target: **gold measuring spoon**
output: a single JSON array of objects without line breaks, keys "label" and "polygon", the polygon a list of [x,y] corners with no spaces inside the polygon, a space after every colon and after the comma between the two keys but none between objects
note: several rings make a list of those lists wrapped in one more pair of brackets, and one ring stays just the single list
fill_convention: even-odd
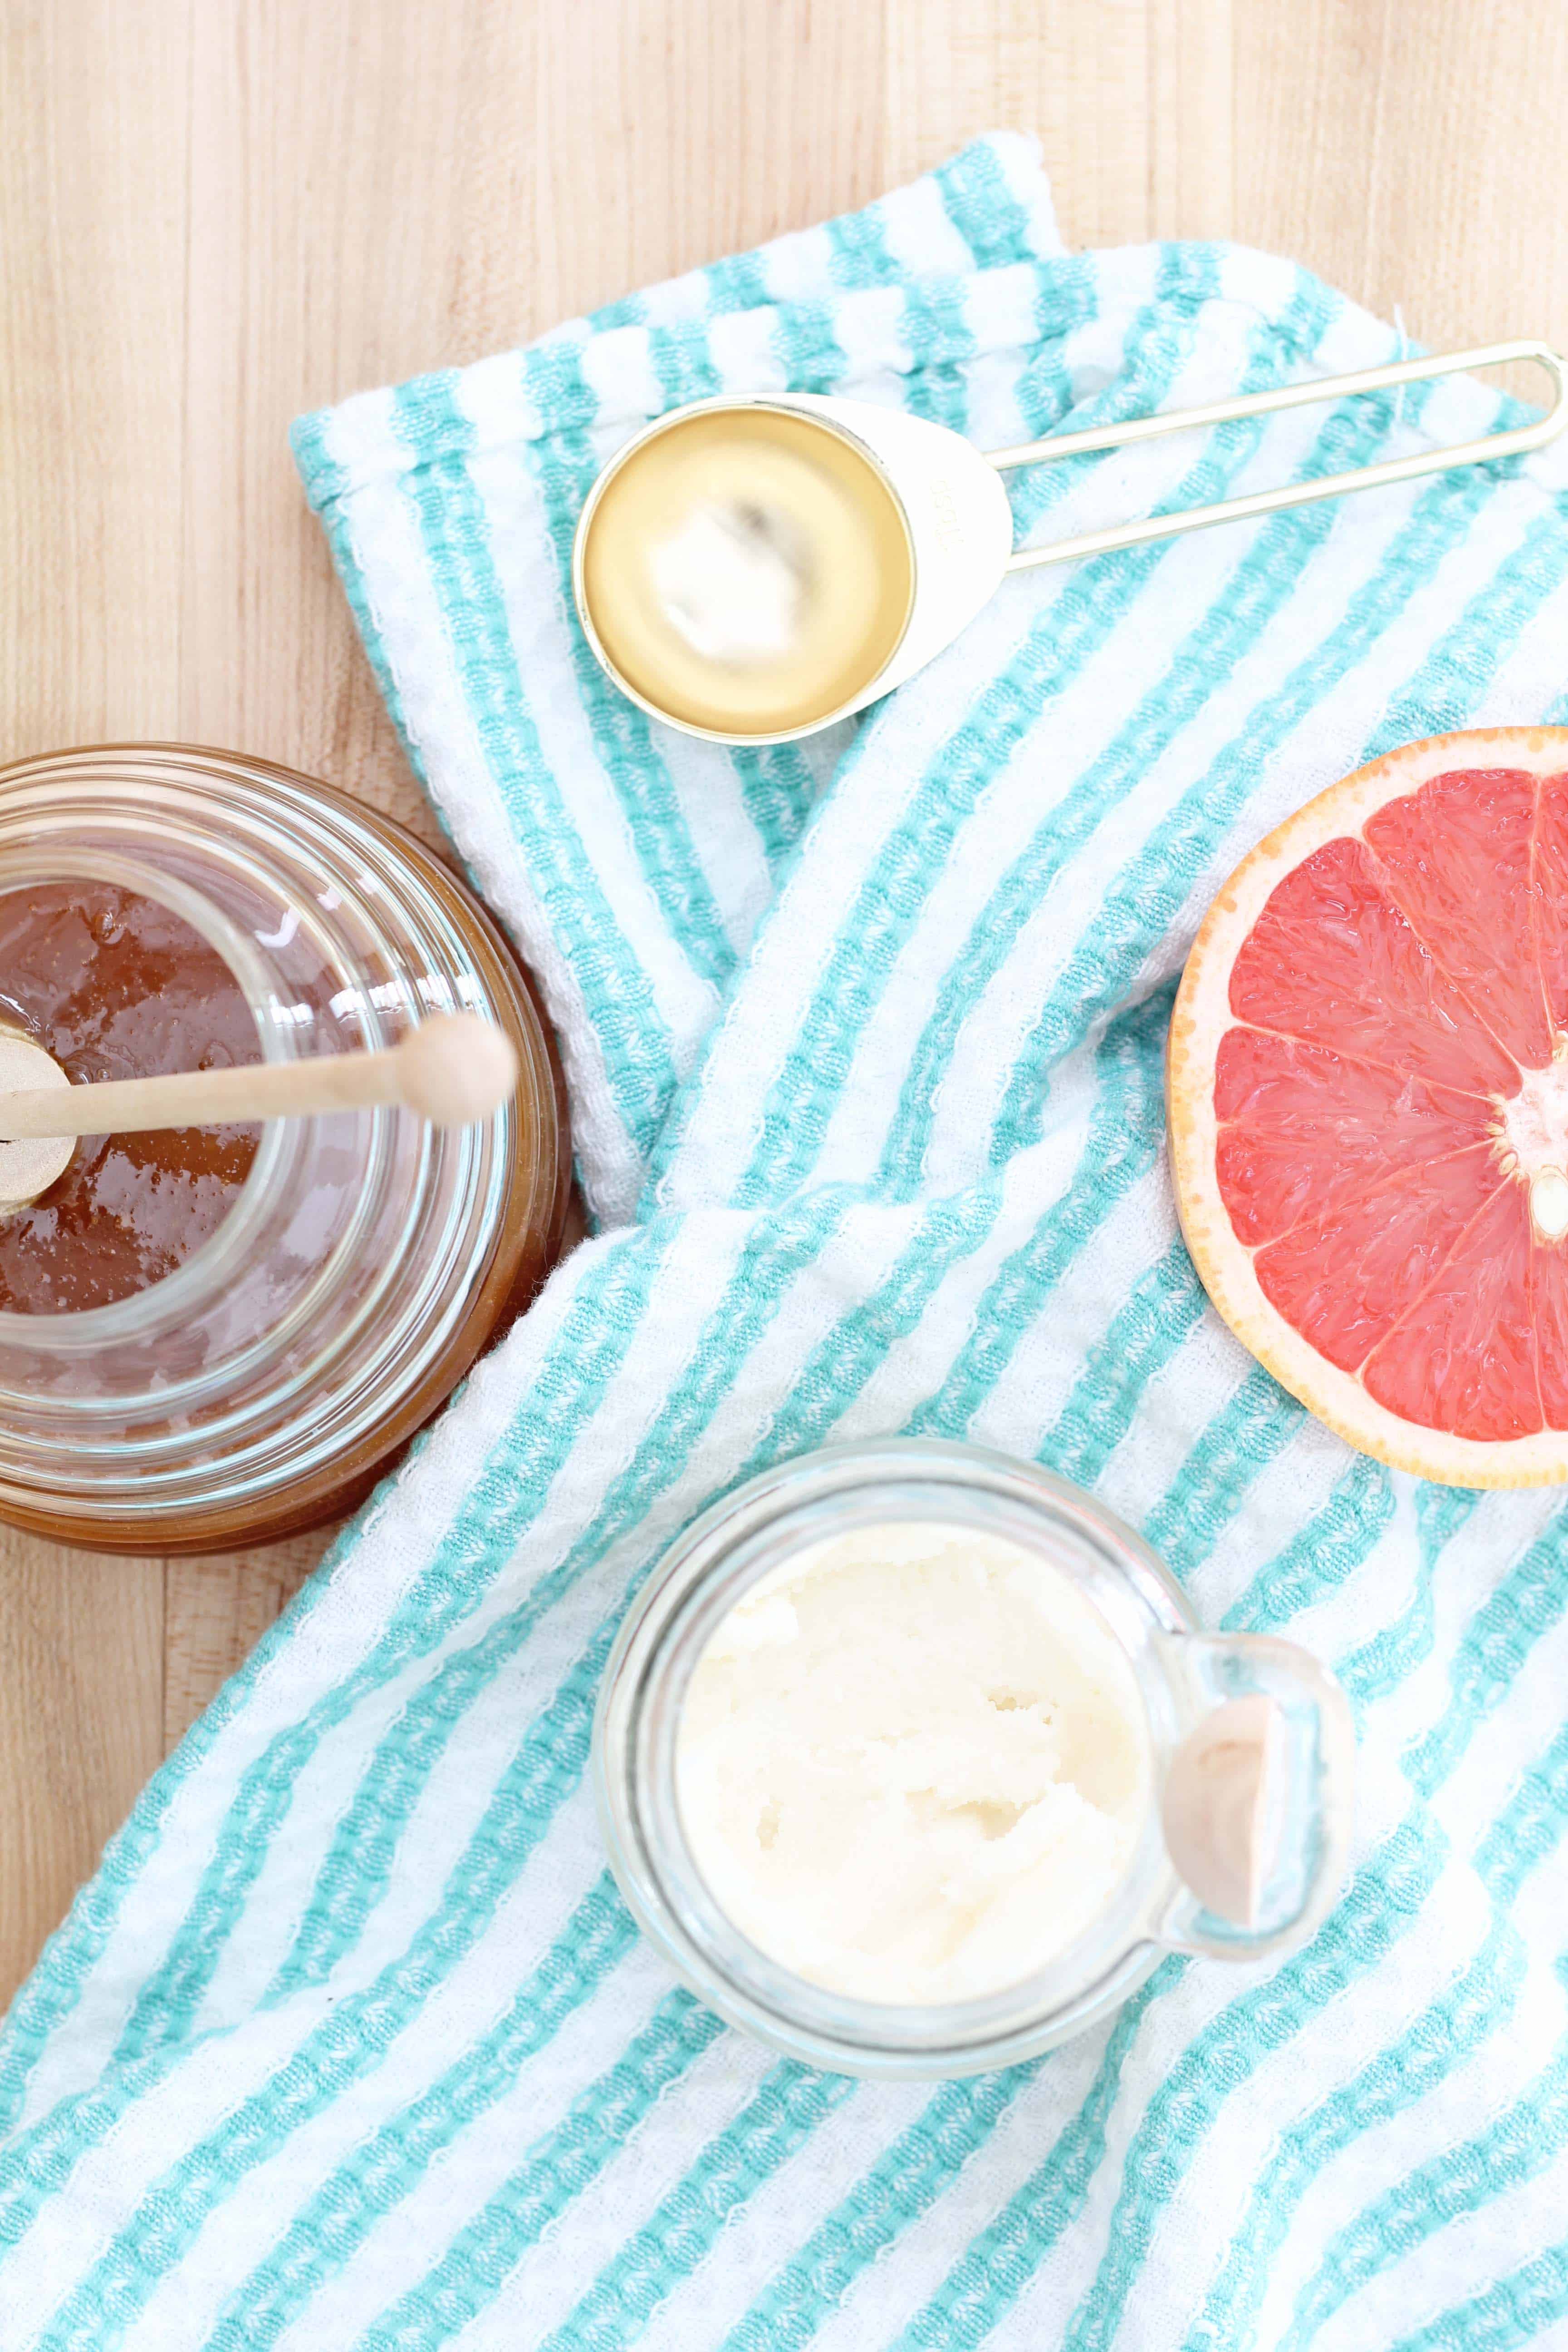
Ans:
[{"label": "gold measuring spoon", "polygon": [[[853,399],[802,394],[696,402],[655,420],[614,456],[593,484],[575,531],[573,576],[577,610],[590,646],[614,683],[651,714],[689,733],[738,745],[789,740],[816,731],[885,694],[948,646],[1012,571],[1066,562],[1542,447],[1568,425],[1568,371],[1549,345],[1521,340],[1304,383],[983,453],[950,428]],[[1542,367],[1554,386],[1552,406],[1532,424],[1331,475],[1016,550],[1003,473],[1245,418],[1521,361]]]}]

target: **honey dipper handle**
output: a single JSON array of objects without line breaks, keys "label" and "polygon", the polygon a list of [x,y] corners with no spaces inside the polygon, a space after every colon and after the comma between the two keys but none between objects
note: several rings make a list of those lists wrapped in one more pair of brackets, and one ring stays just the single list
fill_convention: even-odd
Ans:
[{"label": "honey dipper handle", "polygon": [[353,1108],[403,1105],[444,1128],[472,1123],[498,1108],[514,1092],[519,1068],[517,1053],[505,1031],[473,1013],[437,1016],[423,1022],[392,1049],[69,1087],[0,1093],[0,1139],[17,1140],[253,1121]]}]

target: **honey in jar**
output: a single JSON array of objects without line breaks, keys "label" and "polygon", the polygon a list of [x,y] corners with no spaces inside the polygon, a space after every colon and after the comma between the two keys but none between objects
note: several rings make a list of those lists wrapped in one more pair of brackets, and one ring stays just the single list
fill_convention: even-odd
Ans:
[{"label": "honey in jar", "polygon": [[[246,998],[220,956],[187,923],[149,898],[114,887],[57,883],[0,896],[0,1018],[36,1041],[74,1084],[231,1066],[259,1059],[256,1030]],[[234,1205],[254,1162],[260,1130],[253,1126],[223,1126],[91,1136],[79,1144],[65,1172],[43,1194],[0,1219],[0,1313],[58,1314],[106,1307],[173,1273],[209,1238]]]}]

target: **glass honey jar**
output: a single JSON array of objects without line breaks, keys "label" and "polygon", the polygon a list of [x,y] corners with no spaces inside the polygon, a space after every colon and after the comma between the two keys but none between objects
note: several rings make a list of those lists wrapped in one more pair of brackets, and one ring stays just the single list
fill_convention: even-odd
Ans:
[{"label": "glass honey jar", "polygon": [[110,1551],[169,1554],[237,1549],[335,1518],[359,1502],[438,1408],[483,1347],[532,1296],[560,1253],[571,1181],[564,1091],[550,1033],[526,974],[473,895],[405,829],[332,789],[267,762],[205,750],[142,744],[68,751],[0,769],[0,1023],[32,1036],[75,1082],[385,1048],[432,1015],[472,1011],[504,1028],[521,1069],[514,1097],[482,1122],[443,1129],[402,1108],[342,1110],[258,1125],[85,1139],[58,1182],[25,1208],[0,1214],[0,1518],[63,1541]]}]

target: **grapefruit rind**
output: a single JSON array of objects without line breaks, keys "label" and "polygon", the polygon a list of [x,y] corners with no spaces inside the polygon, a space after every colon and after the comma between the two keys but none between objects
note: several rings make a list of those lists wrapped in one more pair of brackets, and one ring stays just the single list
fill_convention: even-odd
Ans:
[{"label": "grapefruit rind", "polygon": [[1541,1486],[1568,1481],[1568,1431],[1544,1430],[1517,1438],[1480,1441],[1433,1429],[1398,1416],[1379,1403],[1354,1375],[1330,1363],[1277,1309],[1258,1284],[1250,1251],[1238,1240],[1218,1187],[1214,1086],[1219,1041],[1237,1022],[1228,996],[1237,955],[1279,883],[1325,842],[1353,833],[1384,803],[1457,768],[1510,766],[1549,777],[1568,772],[1568,729],[1533,727],[1472,730],[1431,738],[1390,752],[1327,789],[1284,821],[1241,862],[1215,897],[1194,939],[1173,1007],[1167,1055],[1167,1106],[1175,1202],[1184,1237],[1205,1289],[1218,1313],[1258,1360],[1330,1429],[1376,1460],[1439,1483],[1476,1487]]}]

